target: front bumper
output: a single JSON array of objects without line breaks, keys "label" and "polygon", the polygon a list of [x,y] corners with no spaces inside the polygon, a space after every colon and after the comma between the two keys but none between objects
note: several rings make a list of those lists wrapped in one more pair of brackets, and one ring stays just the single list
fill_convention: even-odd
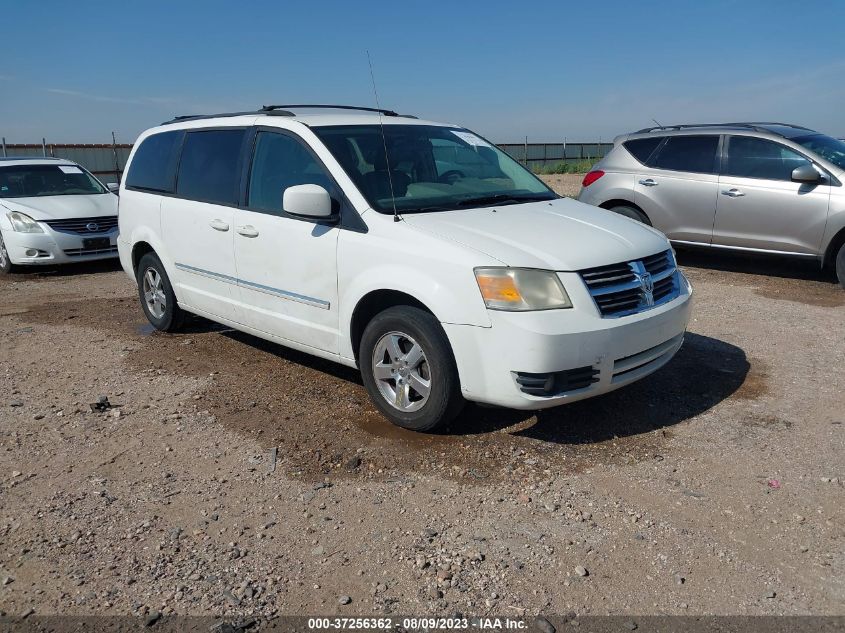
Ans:
[{"label": "front bumper", "polygon": [[[652,309],[622,318],[602,318],[585,288],[573,278],[565,283],[575,307],[571,309],[521,313],[490,311],[492,327],[443,324],[456,358],[463,395],[468,400],[511,408],[528,410],[548,408],[609,392],[646,376],[668,363],[681,346],[691,310],[691,288],[685,278],[681,277],[681,293],[674,300]],[[546,396],[527,394],[517,381],[520,373],[538,375],[591,367],[597,380],[586,386]]]},{"label": "front bumper", "polygon": [[[56,231],[43,223],[39,223],[44,233],[22,233],[4,230],[3,237],[11,263],[17,265],[52,265],[108,259],[117,257],[117,228],[109,232],[86,235],[81,235]],[[86,248],[84,240],[91,238],[109,238],[109,247]]]}]

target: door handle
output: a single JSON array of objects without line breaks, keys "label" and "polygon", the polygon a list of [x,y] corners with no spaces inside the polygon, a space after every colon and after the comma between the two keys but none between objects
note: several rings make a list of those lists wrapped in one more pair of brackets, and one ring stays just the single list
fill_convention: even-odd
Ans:
[{"label": "door handle", "polygon": [[259,231],[250,225],[246,225],[237,228],[238,234],[249,238],[253,238],[259,236]]},{"label": "door handle", "polygon": [[640,184],[644,186],[649,187],[657,186],[659,184],[657,182],[650,178],[646,179],[639,180],[639,184]]},{"label": "door handle", "polygon": [[224,232],[229,230],[230,227],[229,224],[219,219],[214,219],[209,223],[212,228],[218,231]]},{"label": "door handle", "polygon": [[721,193],[730,197],[735,197],[733,198],[745,196],[746,194],[740,190],[735,188],[727,190],[723,190]]}]

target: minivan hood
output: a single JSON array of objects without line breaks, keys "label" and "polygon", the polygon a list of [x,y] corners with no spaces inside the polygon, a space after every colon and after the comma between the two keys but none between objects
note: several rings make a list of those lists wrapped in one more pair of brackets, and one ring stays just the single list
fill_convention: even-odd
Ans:
[{"label": "minivan hood", "polygon": [[560,271],[573,271],[636,259],[668,249],[669,244],[665,236],[652,228],[607,210],[565,198],[548,201],[441,212],[406,214],[402,218],[413,228],[465,245],[513,267],[539,268]]},{"label": "minivan hood", "polygon": [[118,197],[107,192],[106,194],[81,195],[46,196],[22,198],[6,198],[0,199],[0,205],[11,211],[23,213],[38,221],[45,220],[85,218],[117,215]]}]

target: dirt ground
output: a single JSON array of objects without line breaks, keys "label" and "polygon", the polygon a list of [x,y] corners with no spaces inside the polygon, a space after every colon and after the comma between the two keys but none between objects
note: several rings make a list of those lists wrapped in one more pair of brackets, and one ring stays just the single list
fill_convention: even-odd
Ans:
[{"label": "dirt ground", "polygon": [[[667,367],[625,390],[535,415],[469,406],[445,434],[421,435],[394,429],[375,412],[355,372],[196,319],[182,335],[154,334],[145,322],[131,281],[113,264],[14,275],[0,282],[0,612],[7,614],[368,614],[496,615],[572,614],[845,614],[845,375],[845,292],[809,263],[682,253],[680,262],[695,287],[694,315],[684,347]],[[88,405],[107,395],[113,408],[97,413]]]},{"label": "dirt ground", "polygon": [[580,190],[584,174],[554,174],[550,175],[543,175],[539,177],[552,189],[560,195],[576,198]]}]

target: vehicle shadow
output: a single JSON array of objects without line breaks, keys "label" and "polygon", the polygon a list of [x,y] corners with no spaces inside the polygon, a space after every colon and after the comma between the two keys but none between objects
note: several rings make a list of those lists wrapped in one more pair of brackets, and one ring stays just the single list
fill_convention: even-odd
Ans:
[{"label": "vehicle shadow", "polygon": [[8,275],[6,279],[19,281],[32,279],[65,277],[113,272],[122,270],[119,259],[110,259],[51,266],[25,266],[15,270],[13,274]]},{"label": "vehicle shadow", "polygon": [[678,262],[681,266],[685,266],[723,271],[789,279],[808,280],[836,284],[835,276],[829,271],[821,269],[817,260],[785,257],[771,255],[688,248],[676,248]]},{"label": "vehicle shadow", "polygon": [[683,347],[669,364],[647,378],[605,395],[538,412],[485,408],[472,404],[443,432],[462,435],[490,433],[523,423],[536,416],[536,422],[529,427],[516,430],[513,434],[552,443],[567,444],[587,444],[646,433],[678,424],[708,410],[729,397],[742,386],[751,366],[742,349],[718,339],[687,332]]}]

